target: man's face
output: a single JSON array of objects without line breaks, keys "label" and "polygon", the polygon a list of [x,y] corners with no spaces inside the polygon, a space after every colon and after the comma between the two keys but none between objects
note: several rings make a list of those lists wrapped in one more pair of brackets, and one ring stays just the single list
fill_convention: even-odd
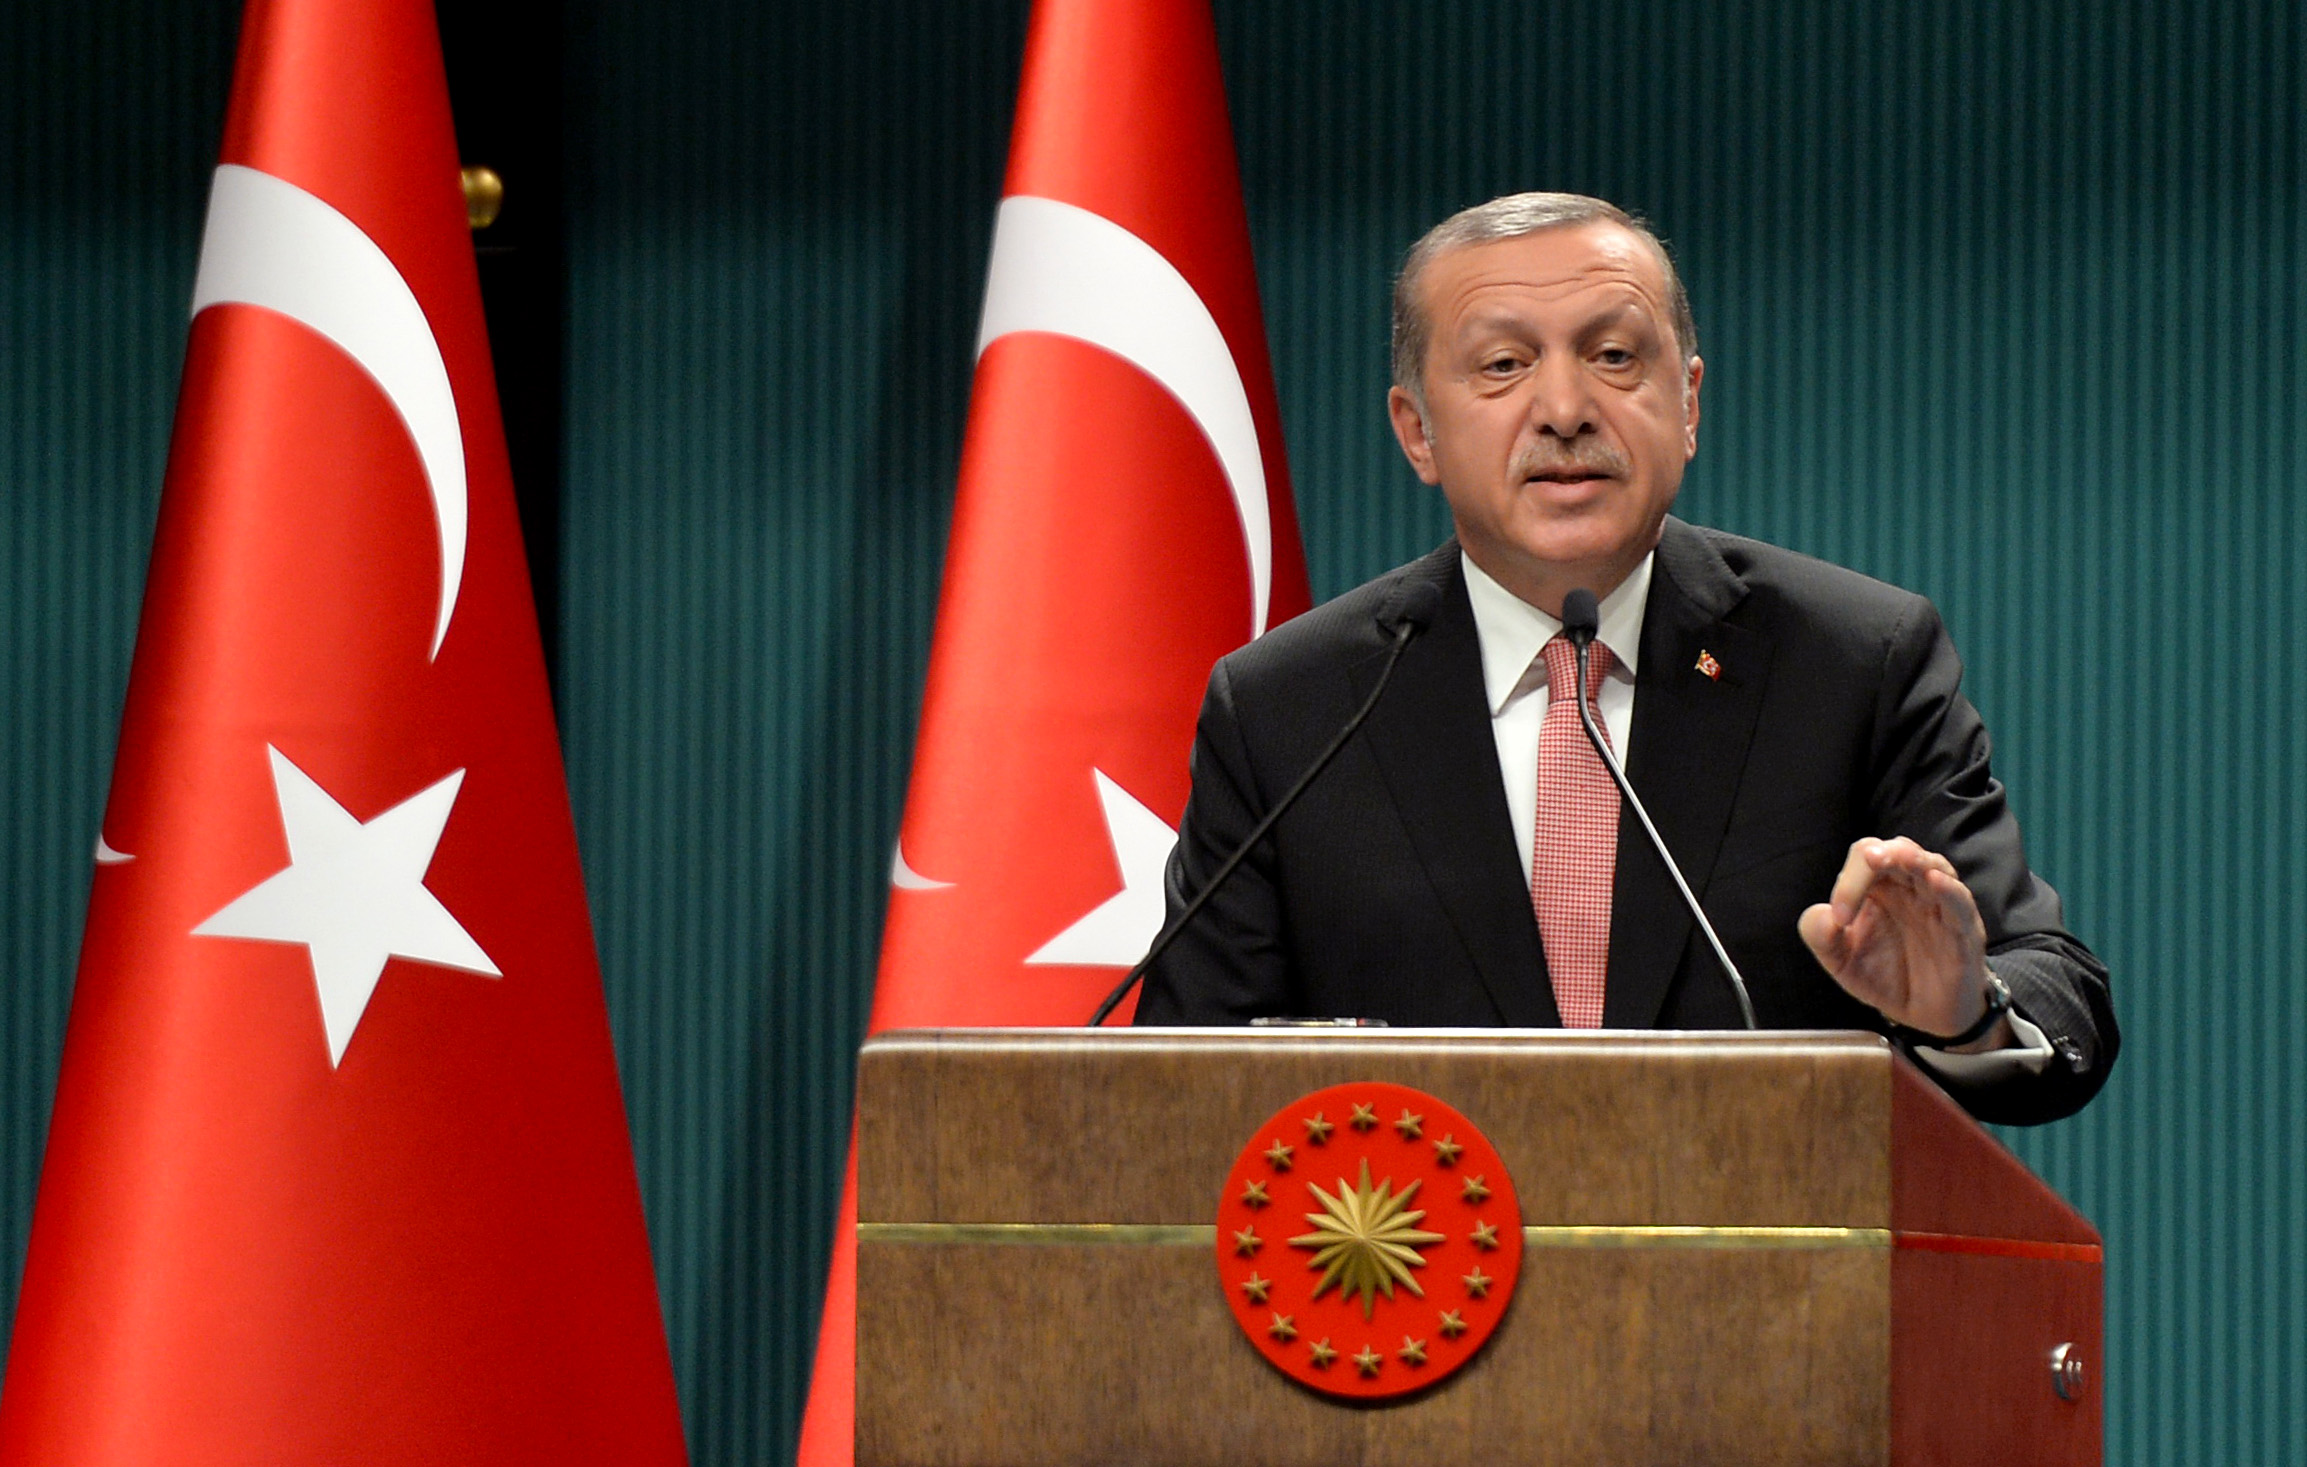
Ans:
[{"label": "man's face", "polygon": [[1558,614],[1563,593],[1580,585],[1607,596],[1653,547],[1696,444],[1702,363],[1681,363],[1661,261],[1641,238],[1616,222],[1596,221],[1448,251],[1427,265],[1421,285],[1431,327],[1424,367],[1425,413],[1397,386],[1388,407],[1400,444],[1422,481],[1442,486],[1463,548],[1485,571],[1529,603]]}]

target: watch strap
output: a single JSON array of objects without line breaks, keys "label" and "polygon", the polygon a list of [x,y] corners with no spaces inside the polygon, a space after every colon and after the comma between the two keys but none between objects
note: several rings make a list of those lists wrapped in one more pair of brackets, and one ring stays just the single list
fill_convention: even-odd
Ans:
[{"label": "watch strap", "polygon": [[1987,998],[1985,1009],[1977,1020],[1961,1032],[1951,1036],[1942,1036],[1895,1023],[1889,1026],[1890,1036],[1908,1045],[1946,1050],[1974,1042],[1988,1033],[2013,1008],[2013,996],[2007,984],[1990,970],[1985,983]]}]

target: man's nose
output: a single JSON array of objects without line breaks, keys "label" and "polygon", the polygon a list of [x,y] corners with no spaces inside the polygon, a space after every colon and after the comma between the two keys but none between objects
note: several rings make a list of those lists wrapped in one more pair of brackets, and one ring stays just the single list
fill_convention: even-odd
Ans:
[{"label": "man's nose", "polygon": [[1599,431],[1595,401],[1582,363],[1565,354],[1553,354],[1539,363],[1533,374],[1533,391],[1530,406],[1532,424],[1540,433],[1569,441]]}]

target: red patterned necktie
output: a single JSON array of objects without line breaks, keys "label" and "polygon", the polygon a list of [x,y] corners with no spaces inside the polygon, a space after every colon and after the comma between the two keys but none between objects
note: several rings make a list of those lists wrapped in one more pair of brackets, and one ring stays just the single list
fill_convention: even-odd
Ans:
[{"label": "red patterned necktie", "polygon": [[[1571,691],[1576,686],[1575,653],[1567,639],[1559,634],[1543,647],[1551,693],[1540,731],[1534,849],[1531,893],[1558,1010],[1565,1028],[1598,1028],[1602,1021],[1620,807],[1616,786],[1583,732]],[[1610,649],[1598,641],[1591,645],[1586,694],[1601,729],[1598,693],[1614,662]]]}]

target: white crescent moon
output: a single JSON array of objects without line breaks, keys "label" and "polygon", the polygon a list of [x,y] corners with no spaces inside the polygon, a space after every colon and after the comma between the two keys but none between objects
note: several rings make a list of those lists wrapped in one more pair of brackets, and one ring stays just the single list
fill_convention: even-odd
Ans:
[{"label": "white crescent moon", "polygon": [[345,215],[309,192],[275,176],[240,165],[224,164],[216,172],[191,307],[194,315],[213,305],[232,303],[267,308],[305,325],[337,346],[377,383],[414,441],[435,507],[442,561],[441,595],[431,653],[436,658],[449,625],[460,585],[467,540],[466,464],[453,390],[438,342],[415,294],[382,249]]},{"label": "white crescent moon", "polygon": [[894,848],[891,867],[891,884],[900,890],[934,890],[951,888],[956,883],[934,879],[916,872],[904,856],[901,837]]},{"label": "white crescent moon", "polygon": [[1198,425],[1219,458],[1241,520],[1252,585],[1252,637],[1265,631],[1273,576],[1270,511],[1255,422],[1238,366],[1211,312],[1186,278],[1149,243],[1100,215],[1056,200],[1017,194],[999,204],[978,353],[1008,333],[1041,332],[1077,338],[1128,360],[1174,396]]}]

